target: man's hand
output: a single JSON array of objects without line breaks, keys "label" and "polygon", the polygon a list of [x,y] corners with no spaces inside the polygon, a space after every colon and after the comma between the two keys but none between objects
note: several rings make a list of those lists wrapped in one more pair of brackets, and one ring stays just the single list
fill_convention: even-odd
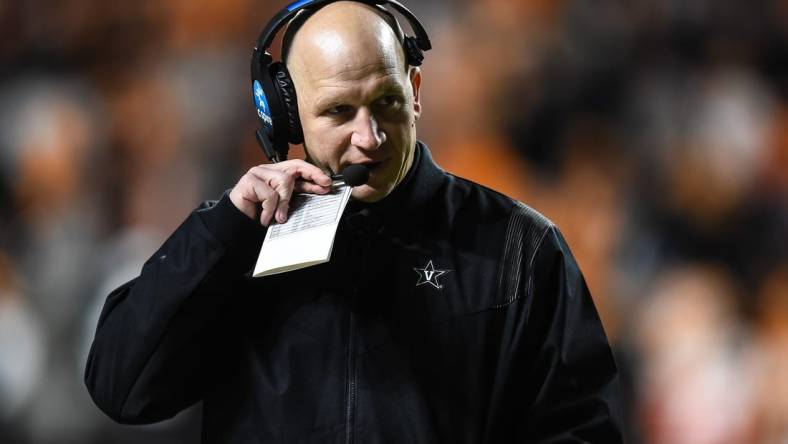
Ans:
[{"label": "man's hand", "polygon": [[237,208],[253,220],[259,216],[260,223],[267,226],[271,223],[274,215],[278,223],[284,223],[287,219],[289,204],[293,191],[300,192],[324,194],[330,191],[332,182],[331,178],[315,166],[299,159],[293,159],[274,164],[266,164],[253,167],[242,177],[230,193],[230,199]]}]

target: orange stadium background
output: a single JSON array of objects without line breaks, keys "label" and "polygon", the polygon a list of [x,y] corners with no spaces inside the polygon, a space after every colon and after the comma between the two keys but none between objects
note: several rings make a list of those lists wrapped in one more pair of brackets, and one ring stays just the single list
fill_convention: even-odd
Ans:
[{"label": "orange stadium background", "polygon": [[[418,131],[444,169],[513,196],[545,214],[562,228],[586,277],[622,371],[627,442],[661,444],[783,444],[788,442],[788,3],[781,1],[719,1],[424,0],[405,2],[425,23],[434,45],[423,66],[423,115]],[[0,399],[0,442],[8,444],[198,443],[199,406],[157,425],[134,427],[115,425],[93,406],[81,378],[100,307],[109,290],[136,275],[144,261],[201,200],[217,198],[251,166],[265,160],[253,137],[255,122],[248,70],[249,51],[262,26],[287,2],[240,0],[140,0],[135,2],[10,0],[0,3]]]}]

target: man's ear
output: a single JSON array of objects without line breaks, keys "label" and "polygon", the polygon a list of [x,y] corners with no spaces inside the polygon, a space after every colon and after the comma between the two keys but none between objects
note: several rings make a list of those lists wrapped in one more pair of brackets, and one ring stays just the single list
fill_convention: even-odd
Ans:
[{"label": "man's ear", "polygon": [[413,90],[414,100],[414,112],[415,120],[418,120],[420,116],[422,110],[420,102],[420,88],[422,79],[420,69],[419,67],[411,67],[409,71],[409,79]]}]

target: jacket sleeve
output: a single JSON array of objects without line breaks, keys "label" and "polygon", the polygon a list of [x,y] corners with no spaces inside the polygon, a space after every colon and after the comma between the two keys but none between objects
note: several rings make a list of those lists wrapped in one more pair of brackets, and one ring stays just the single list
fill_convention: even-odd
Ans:
[{"label": "jacket sleeve", "polygon": [[544,230],[531,260],[524,259],[520,284],[521,297],[508,306],[501,361],[507,363],[499,373],[501,382],[495,391],[493,408],[498,419],[491,421],[500,425],[495,433],[505,433],[516,438],[505,442],[542,443],[619,443],[623,442],[618,377],[613,355],[584,279],[563,237],[554,225],[550,224]]},{"label": "jacket sleeve", "polygon": [[222,327],[222,318],[234,294],[233,287],[241,281],[253,264],[265,233],[263,228],[236,209],[226,192],[221,200],[204,204],[192,213],[143,266],[140,276],[115,290],[108,296],[101,313],[85,371],[85,383],[96,405],[117,422],[129,424],[150,423],[170,418],[202,397],[202,380],[215,360],[210,351],[220,348],[227,334]]}]

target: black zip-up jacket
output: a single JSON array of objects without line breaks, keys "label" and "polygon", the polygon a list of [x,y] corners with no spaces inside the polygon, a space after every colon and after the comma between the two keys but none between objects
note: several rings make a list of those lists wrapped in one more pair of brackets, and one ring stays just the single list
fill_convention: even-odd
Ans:
[{"label": "black zip-up jacket", "polygon": [[202,399],[203,403],[203,443],[509,443],[621,443],[617,372],[608,342],[577,264],[556,227],[537,212],[498,193],[445,172],[434,164],[427,148],[419,142],[412,170],[390,196],[375,204],[349,203],[338,230],[330,263],[264,278],[249,277],[266,230],[234,207],[227,194],[196,209],[145,264],[139,277],[113,291],[105,302],[87,364],[85,382],[96,404],[115,421],[131,424],[161,421]]}]

